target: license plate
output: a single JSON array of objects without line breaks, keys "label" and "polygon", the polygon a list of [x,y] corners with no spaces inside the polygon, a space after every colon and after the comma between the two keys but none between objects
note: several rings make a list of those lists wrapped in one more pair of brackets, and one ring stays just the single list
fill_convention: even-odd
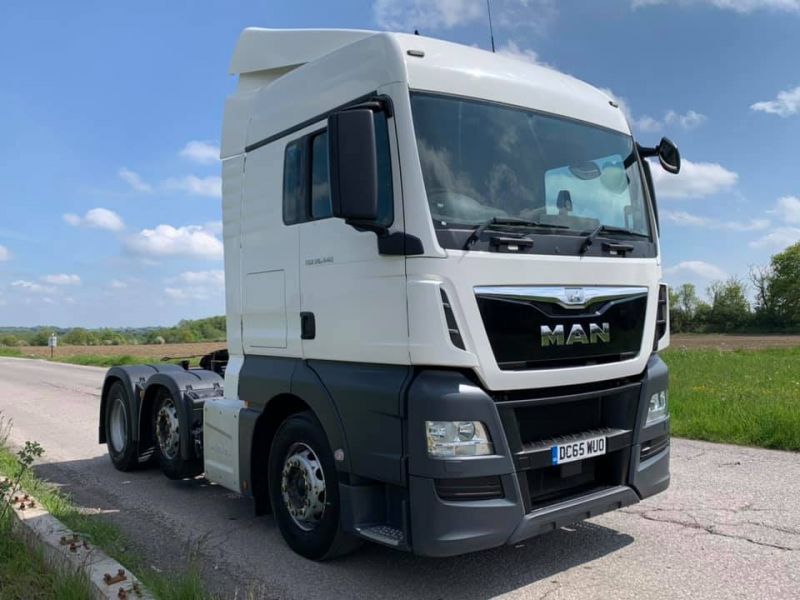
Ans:
[{"label": "license plate", "polygon": [[606,454],[606,437],[596,437],[578,441],[556,445],[551,448],[551,461],[553,465],[562,464]]}]

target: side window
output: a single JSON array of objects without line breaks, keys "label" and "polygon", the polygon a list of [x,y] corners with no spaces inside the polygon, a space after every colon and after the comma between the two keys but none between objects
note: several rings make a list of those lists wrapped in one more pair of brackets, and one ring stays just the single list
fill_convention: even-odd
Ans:
[{"label": "side window", "polygon": [[283,192],[283,219],[285,224],[290,225],[306,220],[305,199],[305,175],[303,166],[305,142],[301,139],[288,143],[285,152]]},{"label": "side window", "polygon": [[384,112],[376,112],[374,117],[376,140],[378,176],[378,224],[388,227],[393,223],[394,217],[392,171],[387,119]]},{"label": "side window", "polygon": [[[285,154],[283,197],[283,213],[284,223],[289,225],[332,217],[328,154],[328,139],[327,130],[317,131],[287,143]],[[378,224],[388,227],[393,223],[394,217],[392,171],[387,119],[384,113],[378,112],[374,115],[376,139],[378,178]]]},{"label": "side window", "polygon": [[312,220],[327,218],[332,216],[332,208],[330,194],[328,159],[328,139],[327,132],[325,131],[313,137],[312,146],[311,171],[311,216]]}]

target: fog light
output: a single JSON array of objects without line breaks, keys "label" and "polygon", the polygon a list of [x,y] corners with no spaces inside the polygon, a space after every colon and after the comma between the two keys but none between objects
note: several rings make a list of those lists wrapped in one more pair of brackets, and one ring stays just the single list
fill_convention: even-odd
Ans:
[{"label": "fog light", "polygon": [[425,421],[428,454],[433,457],[440,458],[489,455],[493,454],[493,447],[484,424],[476,421]]},{"label": "fog light", "polygon": [[648,414],[647,413],[646,426],[665,417],[667,414],[668,402],[666,389],[653,394],[652,395],[649,401]]}]

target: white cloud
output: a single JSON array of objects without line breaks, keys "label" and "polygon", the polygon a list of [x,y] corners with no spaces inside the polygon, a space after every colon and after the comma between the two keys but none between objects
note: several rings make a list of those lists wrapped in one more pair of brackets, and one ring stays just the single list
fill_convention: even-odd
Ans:
[{"label": "white cloud", "polygon": [[[373,4],[373,12],[376,23],[384,29],[408,32],[419,30],[424,34],[431,31],[449,29],[487,21],[487,6],[483,0],[375,0]],[[506,0],[501,3],[492,3],[492,14],[495,24],[505,28],[525,28],[541,30],[554,19],[556,13],[555,2],[551,0]]]},{"label": "white cloud", "polygon": [[[701,4],[709,5],[720,9],[733,11],[742,14],[746,14],[760,10],[770,10],[778,12],[800,13],[800,0],[678,0],[678,4],[684,5]],[[669,0],[632,0],[631,5],[635,8],[667,4]]]},{"label": "white cloud", "polygon": [[10,252],[5,246],[1,245],[0,246],[0,262],[8,261],[11,257],[11,253]]},{"label": "white cloud", "polygon": [[166,188],[176,190],[183,191],[189,194],[208,197],[221,198],[222,192],[222,182],[221,177],[217,176],[198,177],[193,175],[189,175],[181,178],[174,178],[168,179],[165,183]]},{"label": "white cloud", "polygon": [[792,224],[796,224],[800,223],[800,198],[793,196],[785,196],[777,199],[775,208],[768,212],[778,215],[786,222]]},{"label": "white cloud", "polygon": [[629,102],[625,97],[617,95],[611,90],[603,87],[602,91],[615,101],[627,119],[631,127],[636,130],[643,133],[656,133],[664,130],[667,125],[679,127],[684,130],[688,130],[696,128],[707,120],[706,116],[693,110],[689,110],[684,115],[672,110],[667,111],[662,120],[648,115],[644,115],[638,116],[634,114]]},{"label": "white cloud", "polygon": [[664,198],[694,198],[705,197],[729,190],[735,186],[738,180],[738,174],[723,167],[719,163],[693,162],[683,158],[681,162],[681,172],[677,175],[666,173],[657,163],[652,162],[651,166],[657,197]]},{"label": "white cloud", "polygon": [[45,286],[38,283],[25,280],[17,280],[10,283],[11,287],[34,293],[53,293],[56,289],[51,286]]},{"label": "white cloud", "polygon": [[795,243],[800,241],[800,228],[796,227],[779,227],[768,234],[757,240],[750,242],[750,246],[754,248],[765,248],[782,249]]},{"label": "white cloud", "polygon": [[716,280],[727,279],[728,275],[725,271],[715,265],[704,261],[695,260],[681,262],[674,266],[664,269],[664,274],[669,275],[694,275],[705,279]]},{"label": "white cloud", "polygon": [[69,224],[73,226],[82,226],[90,228],[102,229],[110,231],[121,231],[124,227],[124,223],[120,217],[114,212],[105,208],[95,208],[90,210],[82,217],[76,214],[68,213],[63,215],[63,219]]},{"label": "white cloud", "polygon": [[187,143],[185,147],[180,152],[180,156],[197,163],[202,164],[214,164],[219,160],[220,150],[219,146],[215,142],[194,140]]},{"label": "white cloud", "polygon": [[224,270],[209,270],[207,271],[187,271],[182,273],[175,279],[182,283],[190,285],[215,285],[224,286]]},{"label": "white cloud", "polygon": [[128,288],[128,284],[124,281],[116,279],[112,279],[109,283],[108,287],[112,289],[124,289]]},{"label": "white cloud", "polygon": [[46,283],[57,285],[80,285],[81,279],[78,275],[61,273],[62,274],[53,274],[44,276],[40,279]]},{"label": "white cloud", "polygon": [[209,270],[207,271],[186,271],[175,277],[167,280],[167,282],[173,284],[164,288],[164,295],[174,301],[179,302],[200,300],[205,301],[221,299],[224,295],[224,270]]},{"label": "white cloud", "polygon": [[680,114],[670,109],[666,114],[664,118],[666,124],[681,126],[680,127],[685,130],[690,130],[696,128],[707,120],[706,116],[693,110],[689,110],[686,114]]},{"label": "white cloud", "polygon": [[118,176],[130,186],[134,191],[146,193],[152,192],[152,186],[144,181],[139,174],[124,167],[121,167],[118,172]]},{"label": "white cloud", "polygon": [[448,29],[467,24],[485,16],[486,6],[475,0],[375,0],[373,10],[377,24],[384,29],[403,31]]},{"label": "white cloud", "polygon": [[497,53],[508,57],[538,65],[547,66],[547,64],[540,60],[537,53],[533,50],[520,47],[515,41],[511,40],[497,49]]},{"label": "white cloud", "polygon": [[800,113],[800,86],[793,89],[779,92],[775,100],[757,102],[751,105],[751,110],[774,114],[782,117],[786,117]]},{"label": "white cloud", "polygon": [[145,229],[125,239],[125,246],[129,252],[147,258],[178,257],[205,259],[221,259],[223,255],[223,244],[215,235],[203,226],[195,225],[176,227],[170,225],[162,224],[152,229]]},{"label": "white cloud", "polygon": [[733,231],[755,231],[767,229],[771,222],[767,219],[753,219],[747,222],[733,221],[724,221],[712,218],[703,217],[684,211],[679,211],[663,210],[660,215],[667,220],[682,226],[694,226]]}]

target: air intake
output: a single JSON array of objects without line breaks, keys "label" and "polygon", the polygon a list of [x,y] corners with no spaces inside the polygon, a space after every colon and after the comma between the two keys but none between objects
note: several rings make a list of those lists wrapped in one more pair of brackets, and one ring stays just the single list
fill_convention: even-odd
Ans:
[{"label": "air intake", "polygon": [[668,323],[667,319],[668,311],[668,286],[665,284],[660,284],[659,287],[658,301],[656,315],[656,328],[653,349],[655,352],[658,348],[659,341],[666,335]]},{"label": "air intake", "polygon": [[446,292],[440,288],[441,298],[451,343],[458,348],[465,351],[465,346],[456,321],[453,311]]}]

